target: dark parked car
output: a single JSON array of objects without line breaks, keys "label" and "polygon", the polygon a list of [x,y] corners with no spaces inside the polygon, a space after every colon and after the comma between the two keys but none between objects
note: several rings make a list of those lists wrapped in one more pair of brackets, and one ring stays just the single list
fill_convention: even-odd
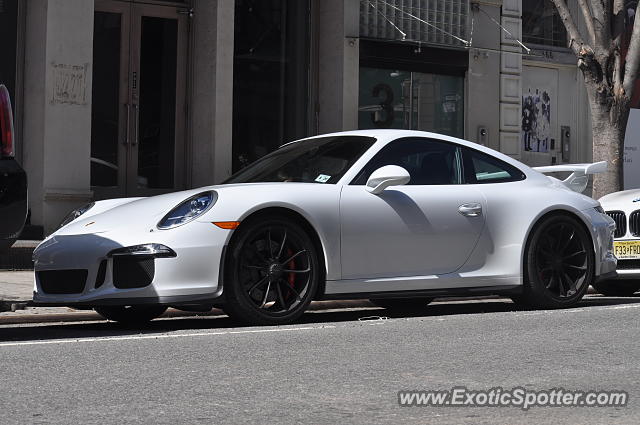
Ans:
[{"label": "dark parked car", "polygon": [[9,93],[4,85],[0,85],[0,251],[8,249],[20,234],[24,226],[27,214],[27,181],[25,172],[14,158],[14,144],[13,119]]}]

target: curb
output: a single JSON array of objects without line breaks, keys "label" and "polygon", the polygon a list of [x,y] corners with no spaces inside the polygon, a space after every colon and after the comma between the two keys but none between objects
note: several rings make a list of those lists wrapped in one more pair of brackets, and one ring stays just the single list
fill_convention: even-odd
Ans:
[{"label": "curb", "polygon": [[[70,308],[68,312],[60,313],[17,313],[16,310],[25,310],[28,306],[26,301],[4,301],[0,300],[0,312],[6,312],[11,311],[13,314],[0,315],[0,325],[35,323],[72,322],[95,321],[106,321],[103,317],[91,310],[74,310]],[[320,311],[336,309],[365,308],[379,308],[366,299],[359,299],[355,300],[339,300],[315,301],[311,303],[307,311]],[[170,308],[160,317],[167,318],[222,316],[226,314],[222,310],[215,308],[207,312],[189,312]],[[444,297],[436,300],[440,302],[448,302],[452,301],[459,302],[471,299],[482,300],[499,299],[504,297],[496,296],[480,296],[471,298],[461,297]],[[588,293],[589,295],[598,294],[590,287]]]},{"label": "curb", "polygon": [[15,312],[18,310],[23,310],[27,307],[29,302],[27,301],[18,301],[4,300],[0,300],[0,312],[6,312],[8,311]]},{"label": "curb", "polygon": [[[63,323],[93,321],[106,321],[103,317],[91,310],[72,310],[62,313],[19,313],[2,316],[0,314],[0,325],[46,323],[53,323],[58,322]],[[319,311],[335,309],[362,308],[377,308],[367,300],[341,300],[339,301],[320,301],[312,302],[307,311]],[[227,315],[222,310],[215,308],[208,312],[188,312],[170,308],[160,317],[164,318],[212,317]]]}]

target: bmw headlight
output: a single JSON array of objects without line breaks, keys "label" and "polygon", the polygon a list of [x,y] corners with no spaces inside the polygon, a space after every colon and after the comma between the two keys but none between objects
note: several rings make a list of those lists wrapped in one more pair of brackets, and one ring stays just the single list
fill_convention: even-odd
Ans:
[{"label": "bmw headlight", "polygon": [[95,202],[90,202],[92,203],[87,204],[68,213],[59,225],[58,228],[59,229],[65,226],[75,220],[79,217],[85,213],[95,205]]},{"label": "bmw headlight", "polygon": [[156,226],[160,229],[170,229],[187,223],[195,219],[203,214],[214,205],[217,199],[217,193],[212,191],[211,191],[198,194],[186,200],[174,208],[167,214],[163,218]]}]

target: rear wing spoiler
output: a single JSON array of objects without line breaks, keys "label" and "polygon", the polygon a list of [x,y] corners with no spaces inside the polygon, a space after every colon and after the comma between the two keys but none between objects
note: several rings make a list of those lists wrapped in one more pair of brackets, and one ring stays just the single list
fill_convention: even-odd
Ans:
[{"label": "rear wing spoiler", "polygon": [[572,190],[576,192],[581,192],[586,189],[588,182],[588,175],[605,172],[607,169],[607,161],[601,161],[601,162],[585,164],[567,164],[547,166],[537,167],[533,167],[534,170],[544,174],[546,173],[565,172],[571,172],[571,174],[564,180],[555,179],[549,176],[549,178],[559,181]]}]

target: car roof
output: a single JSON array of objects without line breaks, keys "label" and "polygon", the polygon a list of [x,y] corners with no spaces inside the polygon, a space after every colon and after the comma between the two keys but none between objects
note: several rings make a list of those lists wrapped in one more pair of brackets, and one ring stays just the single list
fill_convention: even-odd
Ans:
[{"label": "car roof", "polygon": [[539,174],[525,164],[505,154],[480,144],[455,137],[438,133],[414,130],[394,129],[365,129],[363,130],[354,130],[337,132],[318,135],[288,143],[287,144],[293,143],[304,140],[308,140],[327,137],[352,136],[371,137],[376,138],[376,143],[371,147],[377,151],[384,145],[394,140],[411,137],[429,138],[439,140],[451,142],[477,150],[487,154],[505,162],[519,169],[527,175],[527,177],[535,176]]}]

